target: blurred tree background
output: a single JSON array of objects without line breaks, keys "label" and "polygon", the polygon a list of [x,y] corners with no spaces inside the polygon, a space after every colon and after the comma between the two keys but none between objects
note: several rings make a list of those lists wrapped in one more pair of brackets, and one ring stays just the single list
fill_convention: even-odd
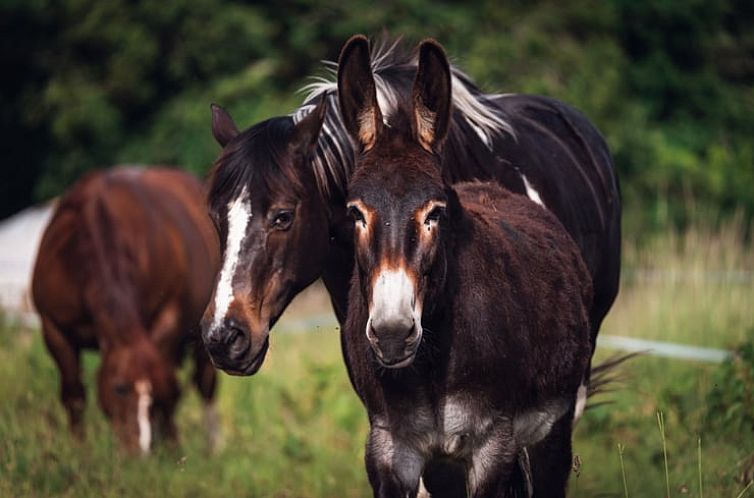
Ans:
[{"label": "blurred tree background", "polygon": [[441,2],[426,0],[382,1],[378,6],[363,0],[281,0],[274,2],[242,2],[226,0],[4,0],[0,8],[3,89],[0,104],[1,147],[0,219],[29,204],[59,194],[87,170],[119,163],[176,164],[204,175],[218,151],[209,133],[209,102],[222,103],[243,127],[271,116],[292,112],[303,97],[296,93],[309,75],[322,73],[321,59],[335,60],[342,43],[353,33],[403,35],[410,44],[431,35],[444,44],[452,58],[488,92],[538,93],[561,99],[581,109],[603,131],[614,155],[623,189],[628,231],[683,226],[698,217],[718,218],[741,210],[750,218],[754,211],[754,4],[745,0],[657,0],[489,1]]}]

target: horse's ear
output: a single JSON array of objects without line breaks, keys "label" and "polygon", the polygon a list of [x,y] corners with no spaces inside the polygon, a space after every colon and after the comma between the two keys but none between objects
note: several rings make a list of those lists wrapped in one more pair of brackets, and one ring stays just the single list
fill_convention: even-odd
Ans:
[{"label": "horse's ear", "polygon": [[211,105],[212,121],[212,132],[215,139],[222,147],[225,147],[239,132],[233,120],[228,112],[219,105],[212,103]]},{"label": "horse's ear", "polygon": [[443,142],[448,132],[451,116],[451,101],[452,95],[450,66],[446,55],[441,45],[434,40],[428,39],[421,43],[419,50],[419,62],[412,93],[413,100],[412,125],[416,138],[422,147],[429,151],[436,150]]},{"label": "horse's ear", "polygon": [[313,110],[308,113],[304,118],[295,125],[294,136],[292,143],[294,148],[298,150],[303,150],[306,154],[316,145],[321,129],[325,120],[328,107],[327,100],[327,94],[323,94]]},{"label": "horse's ear", "polygon": [[341,114],[345,127],[349,132],[361,145],[364,151],[371,149],[374,145],[382,129],[383,123],[382,116],[377,99],[375,81],[372,73],[369,49],[369,43],[366,37],[362,35],[355,35],[347,41],[341,52],[338,65],[338,92]]}]

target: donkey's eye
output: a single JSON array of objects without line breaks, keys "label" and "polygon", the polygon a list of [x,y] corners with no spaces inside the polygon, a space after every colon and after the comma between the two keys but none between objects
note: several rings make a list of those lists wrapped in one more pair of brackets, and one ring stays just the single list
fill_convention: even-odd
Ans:
[{"label": "donkey's eye", "polygon": [[364,214],[355,206],[351,205],[348,209],[348,215],[352,218],[355,223],[361,223],[366,226],[366,220]]},{"label": "donkey's eye", "polygon": [[436,206],[427,214],[424,223],[428,226],[433,223],[438,223],[443,216],[445,212],[445,208],[442,206]]},{"label": "donkey's eye", "polygon": [[273,218],[271,224],[271,228],[278,230],[286,230],[290,228],[293,222],[294,218],[294,214],[292,210],[281,210],[276,213]]}]

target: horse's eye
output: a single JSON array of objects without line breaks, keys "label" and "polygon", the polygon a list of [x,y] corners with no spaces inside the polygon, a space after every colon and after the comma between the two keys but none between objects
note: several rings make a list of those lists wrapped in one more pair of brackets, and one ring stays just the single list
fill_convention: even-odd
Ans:
[{"label": "horse's eye", "polygon": [[348,215],[352,218],[355,223],[362,223],[363,225],[367,224],[363,213],[355,206],[352,205],[348,207]]},{"label": "horse's eye", "polygon": [[273,218],[271,225],[273,229],[280,230],[286,230],[290,228],[293,222],[294,218],[294,214],[292,210],[282,210],[277,212]]},{"label": "horse's eye", "polygon": [[443,216],[445,212],[445,208],[442,206],[436,206],[428,213],[425,219],[424,223],[429,226],[433,223],[438,223]]},{"label": "horse's eye", "polygon": [[119,396],[124,396],[128,395],[131,391],[131,387],[128,383],[122,382],[114,385],[113,389],[115,393]]}]

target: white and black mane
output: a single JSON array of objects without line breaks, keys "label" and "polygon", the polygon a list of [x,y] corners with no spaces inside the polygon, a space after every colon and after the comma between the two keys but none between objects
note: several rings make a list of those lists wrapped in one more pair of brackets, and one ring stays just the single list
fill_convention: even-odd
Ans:
[{"label": "white and black mane", "polygon": [[[506,137],[515,138],[515,133],[504,111],[492,101],[502,95],[485,95],[473,82],[469,76],[456,67],[452,67],[452,78],[454,117],[444,155],[454,158],[456,163],[473,155],[472,150],[483,149],[482,155],[492,154],[494,141]],[[320,189],[327,195],[333,187],[342,195],[353,165],[353,146],[340,117],[335,77],[337,73],[337,62],[325,61],[326,76],[313,77],[313,82],[303,87],[301,91],[306,93],[305,102],[291,115],[296,124],[312,111],[322,98],[327,99],[328,110],[312,163]],[[378,99],[385,123],[389,126],[403,99],[409,95],[413,77],[418,63],[417,55],[404,50],[399,39],[391,42],[384,41],[373,44],[371,51],[372,66]],[[478,158],[471,158],[471,163],[479,163]],[[490,172],[486,177],[494,175]]]}]

